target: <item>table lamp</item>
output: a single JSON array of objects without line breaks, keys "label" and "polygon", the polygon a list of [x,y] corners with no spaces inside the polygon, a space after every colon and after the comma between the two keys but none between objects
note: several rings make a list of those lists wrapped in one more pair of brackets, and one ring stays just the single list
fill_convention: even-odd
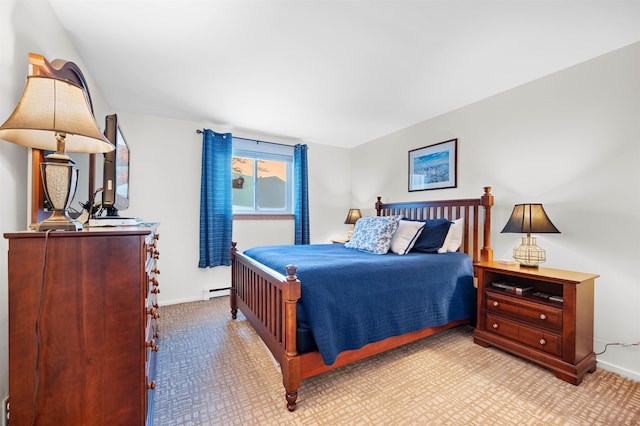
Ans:
[{"label": "table lamp", "polygon": [[52,215],[36,225],[36,231],[54,230],[82,230],[82,224],[68,215],[68,208],[76,192],[78,172],[73,161],[65,152],[90,153],[102,153],[111,151],[115,148],[101,133],[87,102],[86,93],[83,88],[65,80],[39,75],[29,75],[21,100],[11,115],[0,128],[0,139],[24,146],[53,152],[47,155],[41,166],[42,177],[45,194],[52,208]]},{"label": "table lamp", "polygon": [[352,225],[352,227],[349,231],[348,234],[347,239],[350,239],[353,233],[353,231],[355,227],[355,222],[362,217],[359,209],[350,209],[344,223]]},{"label": "table lamp", "polygon": [[528,235],[522,238],[521,244],[513,249],[513,258],[523,266],[530,267],[536,267],[541,263],[546,262],[546,254],[545,250],[537,246],[535,237],[531,237],[531,233],[561,233],[550,220],[541,204],[516,204],[510,218],[501,233],[525,233]]}]

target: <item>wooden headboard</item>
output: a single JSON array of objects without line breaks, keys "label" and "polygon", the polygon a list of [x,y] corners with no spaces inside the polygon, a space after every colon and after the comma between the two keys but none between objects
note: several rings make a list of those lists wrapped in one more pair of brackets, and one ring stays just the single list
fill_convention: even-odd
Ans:
[{"label": "wooden headboard", "polygon": [[474,262],[493,260],[493,250],[491,246],[491,208],[494,203],[494,198],[491,192],[491,187],[484,187],[484,193],[480,198],[449,200],[421,201],[412,202],[382,203],[380,195],[375,205],[378,216],[401,215],[408,219],[415,220],[428,220],[442,218],[453,220],[464,218],[463,239],[460,250],[470,256]]}]

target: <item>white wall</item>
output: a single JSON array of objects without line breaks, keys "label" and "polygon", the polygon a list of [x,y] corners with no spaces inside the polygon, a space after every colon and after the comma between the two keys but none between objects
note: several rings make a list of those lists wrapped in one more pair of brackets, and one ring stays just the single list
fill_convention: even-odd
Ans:
[{"label": "white wall", "polygon": [[[120,214],[140,217],[147,221],[160,222],[160,256],[161,284],[160,303],[169,304],[200,300],[209,289],[230,287],[230,271],[228,267],[201,269],[197,267],[199,256],[199,215],[202,136],[196,133],[196,129],[209,128],[222,132],[231,131],[238,136],[292,144],[296,141],[230,129],[217,129],[206,124],[130,113],[123,111],[110,111],[118,113],[119,123],[131,149],[130,190],[131,199],[129,209]],[[309,164],[310,231],[312,242],[328,242],[332,238],[342,238],[349,228],[343,224],[349,205],[349,151],[345,149],[309,144],[308,160]],[[238,242],[238,249],[243,250],[257,245],[292,244],[294,240],[293,220],[249,221],[251,220],[234,221],[233,239]]]},{"label": "white wall", "polygon": [[[640,179],[640,42],[630,46],[441,116],[415,125],[353,149],[351,172],[352,199],[362,208],[376,194],[383,195],[387,201],[473,197],[482,195],[482,186],[492,186],[496,201],[493,216],[492,244],[497,258],[510,258],[512,248],[520,242],[520,234],[499,234],[515,203],[541,202],[561,234],[538,234],[538,245],[546,249],[548,261],[545,266],[600,274],[595,291],[595,352],[603,350],[606,342],[640,342],[640,282],[636,267],[640,258],[640,194],[637,187]],[[407,186],[408,150],[447,140],[458,137],[458,188],[408,193]],[[613,346],[597,359],[600,366],[640,380],[640,347]]]}]

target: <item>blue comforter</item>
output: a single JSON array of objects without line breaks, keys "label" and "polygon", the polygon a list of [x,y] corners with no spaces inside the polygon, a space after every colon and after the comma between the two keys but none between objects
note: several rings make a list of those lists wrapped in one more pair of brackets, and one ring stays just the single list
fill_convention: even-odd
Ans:
[{"label": "blue comforter", "polygon": [[341,351],[360,348],[367,344],[429,327],[443,325],[454,320],[472,318],[475,312],[475,289],[473,285],[473,271],[471,258],[462,253],[449,253],[435,254],[411,253],[401,256],[394,254],[377,255],[345,248],[343,244],[316,244],[310,245],[269,246],[257,247],[245,251],[246,255],[275,270],[286,275],[285,266],[290,263],[298,266],[297,275],[301,283],[301,297],[297,306],[298,323],[307,322],[313,334],[321,355],[326,365],[332,365]]}]

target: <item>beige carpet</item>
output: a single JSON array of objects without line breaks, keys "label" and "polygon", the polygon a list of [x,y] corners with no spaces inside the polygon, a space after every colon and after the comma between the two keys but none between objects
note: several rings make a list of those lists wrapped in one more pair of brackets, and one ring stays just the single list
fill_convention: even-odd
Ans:
[{"label": "beige carpet", "polygon": [[472,343],[472,327],[465,326],[439,334],[371,358],[304,381],[299,392],[298,407],[292,414],[286,410],[281,377],[251,326],[241,316],[235,321],[230,319],[228,298],[161,307],[158,365],[154,425],[243,425],[266,424],[309,425],[345,424],[355,425],[640,425],[640,384],[600,369],[586,376],[582,384],[576,387],[558,379],[549,371],[493,348],[486,349]]}]

